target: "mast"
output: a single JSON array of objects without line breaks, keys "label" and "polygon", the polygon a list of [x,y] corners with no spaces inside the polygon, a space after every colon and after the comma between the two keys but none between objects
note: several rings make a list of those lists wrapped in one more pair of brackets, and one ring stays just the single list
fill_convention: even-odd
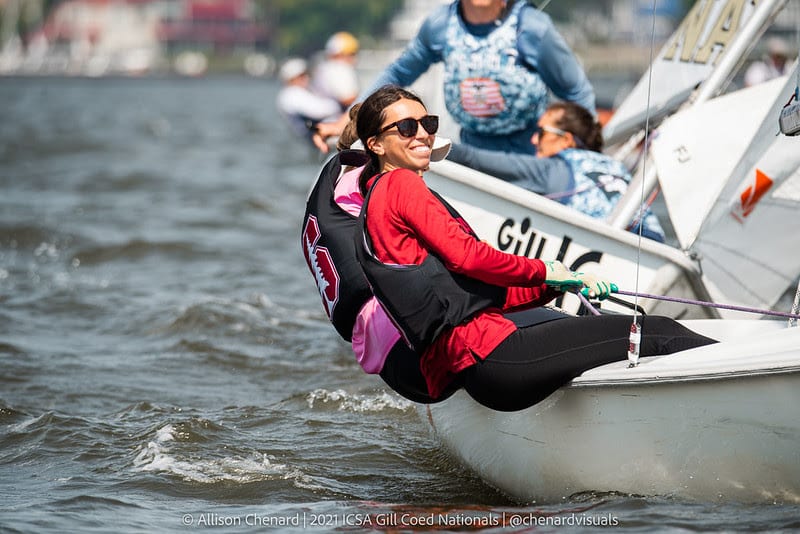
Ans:
[{"label": "mast", "polygon": [[[788,0],[760,0],[743,27],[728,45],[709,76],[705,79],[683,107],[698,105],[718,95],[728,83],[746,56],[775,17],[785,6]],[[625,196],[621,199],[608,219],[610,225],[617,228],[626,228],[630,222],[637,214],[641,206],[642,196],[647,197],[657,185],[657,172],[654,161],[648,154],[643,167],[637,170]]]}]

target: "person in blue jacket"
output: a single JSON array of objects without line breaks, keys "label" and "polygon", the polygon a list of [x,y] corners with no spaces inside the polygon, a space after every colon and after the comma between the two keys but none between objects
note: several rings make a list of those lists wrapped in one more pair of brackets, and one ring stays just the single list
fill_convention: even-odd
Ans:
[{"label": "person in blue jacket", "polygon": [[[384,85],[409,86],[435,63],[443,62],[445,103],[449,112],[461,128],[461,141],[474,147],[534,154],[536,149],[528,142],[548,102],[549,91],[562,100],[577,102],[593,112],[595,108],[594,90],[576,58],[547,15],[525,0],[456,0],[450,4],[439,7],[425,20],[417,34],[404,51],[360,96],[359,101]],[[347,122],[346,115],[335,123],[321,124],[314,143],[324,151],[324,139],[339,133]]]},{"label": "person in blue jacket", "polygon": [[[483,150],[464,144],[453,144],[448,159],[551,198],[590,216],[602,219],[607,218],[628,187],[632,176],[622,163],[602,153],[603,144],[602,127],[587,109],[572,102],[556,102],[549,106],[538,122],[538,128],[529,141],[538,148],[536,156],[510,153],[499,154],[495,151]],[[649,209],[644,212],[642,236],[664,242],[664,233],[656,216]],[[639,224],[636,220],[630,230],[639,233]]]}]

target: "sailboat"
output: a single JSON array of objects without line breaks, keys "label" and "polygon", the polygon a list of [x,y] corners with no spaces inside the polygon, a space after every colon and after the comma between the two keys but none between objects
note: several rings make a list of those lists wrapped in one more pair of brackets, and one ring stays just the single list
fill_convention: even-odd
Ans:
[{"label": "sailboat", "polygon": [[800,419],[797,408],[800,397],[800,328],[788,328],[783,321],[714,320],[681,321],[693,330],[720,339],[720,343],[662,357],[642,358],[634,369],[621,362],[591,369],[535,406],[518,412],[495,412],[476,403],[462,390],[444,402],[420,408],[423,418],[446,450],[490,485],[521,502],[556,502],[582,492],[615,492],[706,500],[800,503]]},{"label": "sailboat", "polygon": [[[447,451],[488,483],[521,502],[554,502],[582,492],[619,492],[707,500],[800,502],[800,330],[794,321],[744,319],[740,311],[695,306],[692,299],[767,309],[775,305],[800,275],[800,138],[783,136],[777,127],[781,108],[797,89],[798,65],[789,77],[720,96],[721,91],[748,49],[785,3],[780,1],[699,0],[607,128],[606,136],[628,150],[640,144],[644,118],[659,126],[641,171],[609,221],[594,220],[539,196],[449,162],[434,163],[425,181],[454,204],[481,236],[503,250],[530,256],[557,257],[573,268],[585,267],[615,280],[621,286],[645,288],[648,293],[686,297],[675,301],[646,303],[647,312],[671,315],[688,327],[721,342],[671,355],[615,363],[589,370],[535,406],[516,412],[497,412],[481,406],[462,391],[443,402],[419,408],[421,416]],[[624,228],[656,182],[660,183],[676,234],[676,246],[640,240]],[[646,77],[666,75],[674,84],[643,100]],[[642,101],[650,101],[654,114],[648,115]]]},{"label": "sailboat", "polygon": [[[688,149],[672,146],[654,151],[659,157],[644,160],[628,190],[608,220],[602,221],[578,214],[556,202],[450,161],[435,163],[426,175],[426,182],[455,205],[481,237],[500,250],[535,257],[557,258],[575,270],[583,267],[627,287],[637,286],[643,293],[703,301],[711,300],[772,307],[791,284],[791,275],[800,275],[800,269],[781,270],[780,278],[770,281],[782,287],[742,298],[743,292],[717,280],[720,270],[712,272],[702,240],[686,239],[681,224],[688,217],[705,217],[715,197],[707,196],[705,204],[689,203],[680,190],[666,197],[672,225],[681,232],[678,247],[639,239],[625,230],[639,211],[643,200],[660,181],[662,189],[668,188],[667,178],[686,172],[681,168],[666,169],[668,158],[688,160]],[[686,124],[666,125],[680,107],[708,120],[697,129],[699,117],[691,127],[700,146],[723,135],[729,142],[704,152],[718,160],[699,177],[685,173],[683,183],[706,187],[713,194],[723,193],[721,184],[737,187],[740,181],[729,179],[734,169],[740,169],[738,154],[754,154],[746,150],[760,123],[776,132],[777,120],[765,120],[766,113],[791,92],[789,79],[782,89],[777,82],[737,93],[734,102],[706,106],[726,85],[761,34],[787,1],[769,0],[755,3],[738,0],[699,0],[692,9],[603,131],[607,143],[618,146],[616,156],[622,158],[642,144],[646,119],[653,125],[659,125],[653,147],[668,147],[661,140],[671,128],[678,140],[686,133]],[[715,318],[724,315],[717,310],[668,301],[643,301],[649,312],[680,318]],[[570,311],[577,311],[580,302],[570,298],[558,304]],[[692,200],[701,196],[691,189]],[[721,107],[725,112],[714,116]],[[609,309],[623,310],[610,304]],[[691,157],[697,159],[701,150]]]}]

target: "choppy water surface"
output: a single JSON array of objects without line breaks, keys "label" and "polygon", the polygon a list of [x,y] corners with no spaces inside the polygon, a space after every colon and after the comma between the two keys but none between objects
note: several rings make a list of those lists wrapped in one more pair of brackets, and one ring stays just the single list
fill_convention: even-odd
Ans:
[{"label": "choppy water surface", "polygon": [[299,226],[306,194],[321,159],[289,138],[273,107],[276,88],[271,82],[227,78],[199,80],[126,80],[0,79],[0,440],[0,529],[13,532],[146,532],[212,528],[242,532],[260,531],[441,529],[527,532],[577,530],[588,521],[599,531],[611,524],[634,532],[670,528],[687,531],[789,529],[800,527],[799,508],[780,504],[690,503],[663,497],[583,494],[545,505],[512,503],[452,462],[429,435],[412,404],[384,389],[378,379],[363,374],[326,319],[299,249]]}]

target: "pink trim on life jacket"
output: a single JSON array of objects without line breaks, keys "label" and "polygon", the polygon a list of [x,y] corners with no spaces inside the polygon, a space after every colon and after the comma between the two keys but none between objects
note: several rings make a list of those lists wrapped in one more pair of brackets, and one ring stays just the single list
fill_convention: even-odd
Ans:
[{"label": "pink trim on life jacket", "polygon": [[364,167],[362,166],[350,170],[342,174],[335,187],[334,192],[334,200],[344,211],[356,217],[359,215],[364,201],[364,197],[359,190],[358,185],[358,179]]},{"label": "pink trim on life jacket", "polygon": [[376,374],[380,373],[387,357],[392,348],[400,339],[400,334],[374,296],[367,301],[358,314],[353,330],[352,341],[352,348],[359,363],[365,372],[371,374]]},{"label": "pink trim on life jacket", "polygon": [[[352,335],[352,347],[357,360],[365,372],[369,374],[379,374],[390,351],[401,337],[399,332],[378,302],[376,298],[372,296],[362,307],[357,316]],[[346,212],[357,217],[365,200],[358,187],[358,179],[363,167],[357,167],[342,174],[337,183],[334,190],[334,201]]]}]

